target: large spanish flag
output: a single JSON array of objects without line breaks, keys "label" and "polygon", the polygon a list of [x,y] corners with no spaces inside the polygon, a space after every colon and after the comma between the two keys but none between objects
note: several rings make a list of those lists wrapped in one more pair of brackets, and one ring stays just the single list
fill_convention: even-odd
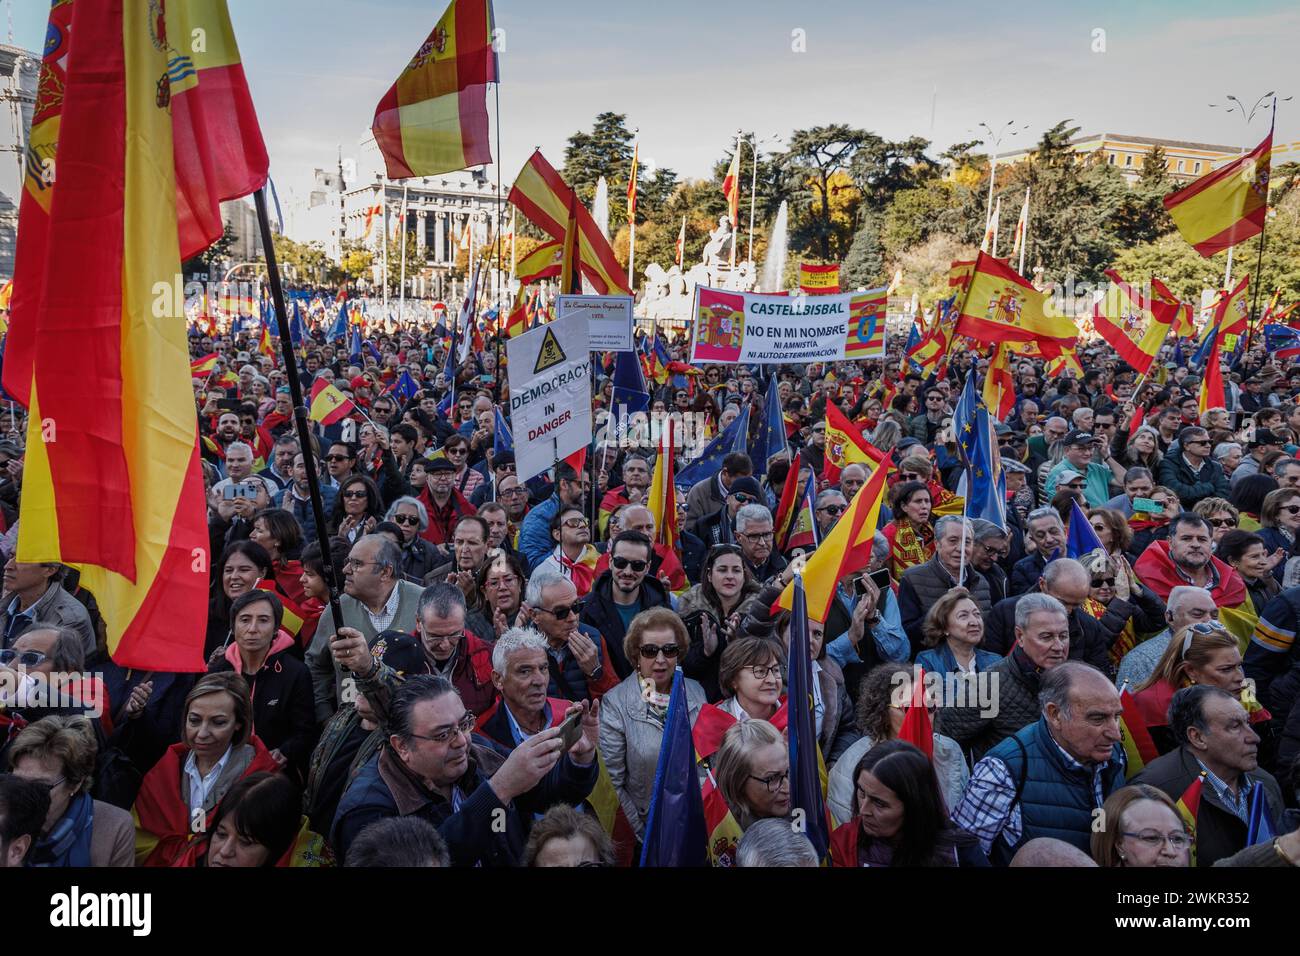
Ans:
[{"label": "large spanish flag", "polygon": [[1048,315],[1046,297],[1004,262],[982,252],[977,257],[971,279],[956,322],[955,333],[984,343],[1037,341],[1045,357],[1054,357],[1068,341],[1077,338],[1078,330],[1073,320],[1063,315]]},{"label": "large spanish flag", "polygon": [[201,671],[210,555],[182,300],[160,309],[155,286],[170,287],[180,273],[181,208],[206,209],[208,199],[183,198],[181,148],[206,150],[209,136],[241,136],[249,130],[236,115],[223,120],[211,113],[175,134],[177,97],[168,97],[177,52],[167,37],[189,46],[189,24],[224,22],[224,2],[172,3],[170,24],[145,4],[123,0],[74,3],[66,31],[74,39],[62,62],[64,80],[58,141],[58,185],[31,232],[20,222],[18,259],[37,282],[21,320],[28,324],[30,376],[25,383],[31,409],[17,551],[23,562],[63,562],[81,569],[81,583],[94,594],[105,619],[109,650],[118,665],[161,671]]},{"label": "large spanish flag", "polygon": [[1096,330],[1139,375],[1146,375],[1181,310],[1181,304],[1172,304],[1157,296],[1147,300],[1114,270],[1107,270],[1106,274],[1114,284],[1094,307],[1093,323]]},{"label": "large spanish flag", "polygon": [[1199,178],[1186,187],[1165,197],[1163,203],[1185,240],[1203,256],[1209,257],[1256,235],[1263,230],[1266,216],[1273,132],[1271,128],[1269,134],[1255,149],[1232,162]]},{"label": "large spanish flag", "polygon": [[826,418],[825,451],[823,477],[830,482],[837,482],[843,468],[850,464],[859,463],[870,469],[885,458],[884,454],[876,449],[864,438],[860,426],[853,425],[834,403],[827,402],[825,412]]},{"label": "large spanish flag", "polygon": [[994,349],[984,380],[982,398],[991,415],[1000,422],[1005,422],[1014,409],[1016,396],[1014,382],[1011,372],[1011,362],[1012,348],[1006,343],[999,343]]},{"label": "large spanish flag", "polygon": [[1195,331],[1193,316],[1193,309],[1191,303],[1183,302],[1158,278],[1151,277],[1151,286],[1153,298],[1160,303],[1173,307],[1175,311],[1175,316],[1171,327],[1171,331],[1175,338],[1193,335]]},{"label": "large spanish flag", "polygon": [[509,194],[509,200],[535,225],[563,244],[571,215],[577,220],[576,253],[580,270],[598,294],[609,294],[615,291],[630,294],[628,280],[608,241],[601,233],[590,213],[576,197],[573,191],[537,149],[521,170]]},{"label": "large spanish flag", "polygon": [[491,0],[452,0],[433,30],[377,106],[371,128],[385,161],[388,176],[393,179],[432,175],[491,163],[486,95],[487,84],[499,81],[497,58],[492,44],[494,24]]}]

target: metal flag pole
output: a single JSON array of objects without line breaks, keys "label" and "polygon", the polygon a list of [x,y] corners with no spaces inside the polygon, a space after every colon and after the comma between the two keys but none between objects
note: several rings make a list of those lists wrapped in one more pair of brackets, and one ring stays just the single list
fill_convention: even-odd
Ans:
[{"label": "metal flag pole", "polygon": [[[497,239],[497,318],[495,334],[495,366],[493,386],[494,402],[498,404],[502,401],[502,386],[504,379],[502,367],[502,318],[505,307],[504,291],[506,284],[503,269],[502,231],[503,223],[503,201],[501,179],[501,166],[502,162],[499,99],[500,82],[494,88],[496,131],[496,171]],[[512,217],[511,245],[512,249],[512,265],[515,239],[514,234],[514,222]],[[495,501],[495,477],[493,499]]]},{"label": "metal flag pole", "polygon": [[[312,448],[308,412],[304,402],[302,385],[297,374],[286,374],[293,404],[296,427],[308,483],[308,489],[328,594],[328,603],[336,628],[343,625],[343,617],[336,590],[337,576],[332,563],[319,480]],[[285,305],[280,275],[275,255],[264,187],[253,194],[264,251],[272,299],[276,310],[279,339],[286,370],[294,369],[290,322]]]},{"label": "metal flag pole", "polygon": [[383,211],[382,259],[382,303],[385,314],[387,313],[388,303],[388,290],[389,270],[388,266],[389,222],[389,212],[387,200],[387,178],[385,173],[381,185],[381,200]]},{"label": "metal flag pole", "polygon": [[[1258,320],[1258,305],[1260,292],[1263,286],[1262,264],[1266,238],[1266,231],[1268,216],[1268,197],[1269,181],[1265,181],[1264,186],[1264,216],[1261,222],[1261,231],[1259,237],[1259,246],[1254,281],[1255,287],[1253,291],[1250,311],[1248,315],[1245,348],[1245,353],[1249,352],[1253,342],[1253,332]],[[1277,99],[1275,95],[1272,104],[1272,116],[1270,126],[1270,138],[1275,128],[1277,104]]]},{"label": "metal flag pole", "polygon": [[[406,269],[406,250],[407,238],[406,229],[408,184],[404,183],[399,218],[399,235],[401,239],[400,270],[399,311],[399,328],[404,316]],[[384,318],[387,320],[387,313]]]}]

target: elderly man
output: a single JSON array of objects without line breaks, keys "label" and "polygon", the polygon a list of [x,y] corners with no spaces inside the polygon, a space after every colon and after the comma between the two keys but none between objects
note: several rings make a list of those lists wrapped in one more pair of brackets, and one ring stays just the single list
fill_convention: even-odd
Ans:
[{"label": "elderly man", "polygon": [[1284,440],[1268,428],[1259,428],[1254,432],[1254,437],[1248,444],[1249,454],[1245,456],[1231,473],[1230,487],[1235,488],[1242,479],[1251,475],[1259,474],[1263,460],[1273,453],[1283,450]]},{"label": "elderly man", "polygon": [[335,636],[360,639],[362,648],[382,631],[393,629],[410,633],[414,630],[421,591],[419,586],[402,580],[402,555],[399,546],[383,535],[370,534],[359,538],[353,545],[343,567],[345,586],[339,600],[343,618],[340,626],[335,624],[330,606],[325,608],[305,657],[312,676],[317,723],[329,721],[340,701],[343,685],[342,668],[336,656],[331,653],[331,642]]},{"label": "elderly man", "polygon": [[1246,847],[1255,788],[1263,788],[1263,820],[1270,832],[1278,834],[1284,805],[1281,789],[1275,778],[1257,764],[1259,737],[1252,728],[1248,713],[1237,698],[1220,688],[1208,685],[1198,685],[1180,689],[1174,696],[1169,709],[1170,728],[1179,747],[1147,764],[1132,783],[1152,785],[1178,801],[1193,782],[1204,775],[1196,824],[1196,864],[1203,868]]},{"label": "elderly man", "polygon": [[1087,852],[1097,812],[1110,794],[1124,785],[1125,759],[1120,728],[1122,709],[1118,691],[1105,676],[1082,662],[1065,662],[1042,677],[1040,697],[1042,706],[1040,719],[1000,743],[975,765],[962,800],[953,813],[954,823],[977,836],[994,865],[1007,865],[1025,841],[1048,836],[1061,839]]},{"label": "elderly man", "polygon": [[455,527],[463,516],[476,514],[476,510],[455,486],[456,466],[448,459],[444,457],[432,460],[426,464],[427,479],[425,488],[421,490],[418,496],[425,506],[429,519],[428,527],[420,534],[435,545],[447,545],[451,543]]},{"label": "elderly man", "polygon": [[831,531],[840,518],[848,508],[848,501],[843,493],[833,488],[828,488],[817,494],[814,505],[814,517],[817,523],[819,539],[824,539]]},{"label": "elderly man", "polygon": [[521,862],[528,818],[558,803],[577,804],[589,795],[599,774],[596,750],[598,719],[596,710],[583,705],[570,706],[569,711],[582,713],[582,736],[563,754],[558,728],[547,728],[524,740],[506,758],[473,742],[474,717],[465,707],[452,684],[443,678],[424,675],[411,678],[394,694],[386,728],[390,734],[382,750],[363,766],[341,799],[329,840],[344,861],[353,838],[370,823],[384,818],[417,816],[435,825],[448,846],[453,866],[515,866]]},{"label": "elderly man", "polygon": [[962,586],[967,588],[985,616],[992,610],[992,604],[987,583],[973,568],[971,559],[974,547],[974,536],[969,520],[956,516],[944,516],[935,525],[935,555],[928,562],[906,569],[901,579],[898,595],[902,624],[911,644],[911,658],[923,648],[922,624],[927,610],[944,594],[953,587]]},{"label": "elderly man", "polygon": [[61,583],[68,569],[59,563],[24,563],[11,558],[5,563],[3,575],[4,597],[0,599],[0,648],[13,647],[18,637],[26,631],[42,625],[69,628],[79,636],[83,655],[89,659],[96,650],[97,640],[89,615],[85,607],[62,587]]},{"label": "elderly man", "polygon": [[243,522],[251,524],[253,515],[258,511],[269,507],[273,495],[280,490],[271,482],[258,475],[253,474],[253,450],[245,442],[235,441],[226,448],[225,459],[227,476],[214,484],[209,492],[208,500],[210,509],[225,523]]},{"label": "elderly man", "polygon": [[621,506],[632,504],[640,505],[645,503],[651,478],[651,471],[648,461],[640,455],[628,455],[621,466],[624,484],[609,489],[602,498],[599,511],[599,530],[602,537],[606,532],[610,515]]},{"label": "elderly man", "polygon": [[839,489],[846,501],[851,502],[868,478],[866,470],[863,465],[856,463],[847,464],[840,472]]},{"label": "elderly man", "polygon": [[[1049,471],[1045,486],[1045,497],[1049,500],[1055,495],[1060,477],[1066,470],[1072,470],[1085,477],[1084,496],[1089,507],[1102,507],[1111,497],[1110,485],[1122,483],[1124,476],[1124,469],[1112,456],[1109,443],[1090,432],[1075,430],[1065,437],[1065,457]],[[1095,456],[1106,463],[1101,464],[1093,460]]]},{"label": "elderly man", "polygon": [[1300,490],[1300,460],[1293,458],[1281,458],[1273,465],[1273,474],[1280,488],[1286,488]]},{"label": "elderly man", "polygon": [[475,575],[486,560],[489,549],[490,529],[486,520],[476,514],[462,516],[457,521],[447,550],[450,554],[450,559],[437,565],[427,573],[423,583],[430,584],[439,581],[456,584],[468,598],[473,595],[475,587]]},{"label": "elderly man", "polygon": [[658,607],[672,608],[672,599],[664,584],[649,573],[652,566],[653,551],[650,539],[638,531],[621,531],[612,541],[609,550],[609,566],[595,581],[583,605],[580,622],[589,626],[602,636],[618,677],[625,678],[635,669],[635,663],[627,660],[623,651],[624,637],[633,619],[642,611]]},{"label": "elderly man", "polygon": [[1053,507],[1042,507],[1029,512],[1026,522],[1026,536],[1034,551],[1015,563],[1007,585],[1011,596],[1029,592],[1041,577],[1049,561],[1063,550],[1065,542],[1065,528],[1058,512]]},{"label": "elderly man", "polygon": [[991,600],[994,604],[1008,597],[1008,576],[1000,564],[1010,554],[1010,543],[1008,533],[989,521],[977,518],[973,523],[973,535],[975,543],[972,553],[972,565],[988,585]]},{"label": "elderly man", "polygon": [[1142,583],[1166,601],[1174,586],[1189,585],[1202,588],[1209,592],[1217,605],[1222,608],[1237,608],[1246,601],[1247,595],[1245,583],[1238,571],[1213,555],[1212,529],[1205,517],[1185,512],[1174,517],[1168,524],[1168,541],[1152,541],[1133,565],[1133,569]]},{"label": "elderly man", "polygon": [[[1068,611],[1070,636],[1069,657],[1086,662],[1106,673],[1110,673],[1109,648],[1135,609],[1129,602],[1114,598],[1104,617],[1099,619],[1082,609],[1090,594],[1091,575],[1079,561],[1060,557],[1048,564],[1036,585],[1036,591],[1056,598]],[[1015,610],[1017,603],[1025,598],[1028,594],[1013,596],[998,603],[986,618],[985,633],[981,648],[1002,655],[1009,653],[1016,639]]]},{"label": "elderly man", "polygon": [[273,497],[278,497],[280,492],[293,483],[293,460],[300,450],[298,439],[291,433],[285,433],[275,440],[270,463],[257,474],[265,480],[273,483],[278,489]]},{"label": "elderly man", "polygon": [[787,562],[774,548],[774,527],[772,513],[765,505],[755,503],[742,506],[737,512],[735,519],[735,537],[749,570],[756,581],[764,582],[779,574],[785,569]]},{"label": "elderly man", "polygon": [[1160,632],[1137,645],[1120,660],[1115,683],[1122,688],[1127,683],[1131,691],[1144,683],[1151,675],[1173,635],[1187,625],[1218,620],[1219,610],[1210,594],[1202,588],[1183,585],[1171,589],[1166,602],[1165,616],[1168,626]]},{"label": "elderly man", "polygon": [[531,624],[547,638],[551,677],[547,695],[576,701],[597,699],[618,684],[619,678],[602,635],[591,627],[580,624],[582,605],[572,581],[561,573],[547,568],[540,568],[529,577],[521,609],[522,623]]},{"label": "elderly man", "polygon": [[560,725],[574,705],[570,700],[546,696],[550,679],[546,638],[534,628],[511,628],[492,646],[492,683],[498,692],[496,701],[478,716],[474,741],[506,757],[519,745],[547,728]]},{"label": "elderly man", "polygon": [[[8,699],[2,703],[11,718],[18,721],[10,727],[20,727],[23,721],[31,723],[51,715],[84,715],[98,720],[110,705],[100,681],[84,674],[86,657],[80,635],[71,628],[49,624],[33,626],[17,637],[12,647],[0,652],[0,675],[7,669],[12,672],[4,675],[11,679],[0,683],[0,690]],[[20,689],[23,675],[36,683],[25,698]],[[126,712],[130,716],[138,716],[133,697]],[[51,675],[85,675],[60,677],[51,684]]]},{"label": "elderly man", "polygon": [[1024,596],[1016,605],[1016,642],[1010,654],[984,673],[995,702],[991,707],[971,700],[957,706],[943,706],[937,713],[936,729],[955,740],[976,761],[1004,739],[1032,723],[1039,714],[1040,681],[1043,674],[1067,661],[1070,645],[1068,612],[1060,602],[1049,595],[1036,593]]},{"label": "elderly man", "polygon": [[1177,450],[1171,449],[1161,461],[1157,470],[1157,482],[1175,492],[1184,508],[1190,510],[1201,500],[1209,497],[1228,498],[1230,494],[1229,482],[1220,465],[1211,458],[1212,442],[1206,429],[1198,426],[1189,426],[1180,431]]}]

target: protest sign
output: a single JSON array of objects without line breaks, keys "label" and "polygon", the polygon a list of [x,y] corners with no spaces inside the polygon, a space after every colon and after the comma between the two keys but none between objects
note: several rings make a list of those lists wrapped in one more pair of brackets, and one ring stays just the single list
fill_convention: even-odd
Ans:
[{"label": "protest sign", "polygon": [[887,291],[883,288],[860,292],[810,297],[736,292],[700,287],[696,291],[694,332],[691,361],[760,364],[833,361],[884,357]]},{"label": "protest sign", "polygon": [[592,435],[591,398],[591,373],[586,318],[581,314],[572,314],[507,340],[509,393],[517,475],[520,481],[525,481],[551,468],[555,463],[588,444]]}]

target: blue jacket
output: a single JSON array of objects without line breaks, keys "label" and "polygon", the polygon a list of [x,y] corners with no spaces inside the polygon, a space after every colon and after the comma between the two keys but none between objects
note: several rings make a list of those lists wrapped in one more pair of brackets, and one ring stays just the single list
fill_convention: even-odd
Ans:
[{"label": "blue jacket", "polygon": [[1008,594],[1013,597],[1033,591],[1036,587],[1048,560],[1040,553],[1035,551],[1021,559],[1013,566],[1008,585]]},{"label": "blue jacket", "polygon": [[549,527],[551,521],[560,509],[560,501],[557,493],[528,510],[520,530],[518,549],[525,560],[530,574],[543,561],[550,555],[555,546]]},{"label": "blue jacket", "polygon": [[[1018,787],[1018,802],[1021,812],[1021,836],[1013,846],[1004,831],[993,844],[989,856],[995,865],[1007,865],[1019,847],[1029,840],[1040,837],[1051,837],[1070,843],[1089,855],[1094,812],[1102,805],[1095,795],[1091,773],[1067,765],[1063,752],[1050,735],[1045,716],[1004,740],[986,754],[984,759],[997,758],[1004,763]],[[1123,785],[1126,763],[1122,743],[1117,742],[1112,749],[1110,760],[1101,774],[1102,801]]]},{"label": "blue jacket", "polygon": [[[957,662],[946,641],[936,647],[922,651],[917,655],[915,663],[929,673],[945,674],[958,672]],[[990,651],[975,649],[975,665],[977,673],[982,673],[1002,660],[1001,656]]]}]

